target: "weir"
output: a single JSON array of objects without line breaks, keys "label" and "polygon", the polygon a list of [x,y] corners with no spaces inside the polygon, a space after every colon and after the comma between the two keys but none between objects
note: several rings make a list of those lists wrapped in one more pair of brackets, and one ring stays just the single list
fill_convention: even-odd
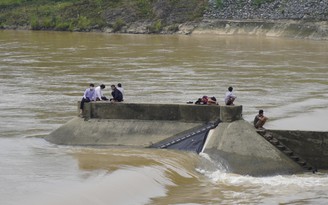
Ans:
[{"label": "weir", "polygon": [[[280,148],[268,140],[263,133],[259,133],[253,126],[242,118],[242,106],[193,105],[187,104],[157,104],[92,102],[85,104],[83,118],[77,116],[45,137],[49,141],[56,144],[69,145],[104,146],[129,146],[145,148],[173,149],[191,151],[198,153],[203,152],[208,154],[212,160],[220,162],[224,161],[231,172],[256,176],[261,176],[277,174],[288,174],[306,171],[314,171],[321,166],[312,158],[302,156],[302,152],[298,151],[295,155],[288,155],[282,150],[291,150],[293,146]],[[328,155],[322,155],[326,160]]]}]

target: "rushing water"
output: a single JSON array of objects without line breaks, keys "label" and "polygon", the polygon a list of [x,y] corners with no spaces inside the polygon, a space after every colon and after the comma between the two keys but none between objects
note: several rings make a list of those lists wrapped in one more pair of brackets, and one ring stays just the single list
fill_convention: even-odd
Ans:
[{"label": "rushing water", "polygon": [[32,204],[80,205],[99,204],[279,204],[327,204],[328,176],[323,170],[318,174],[304,174],[287,176],[255,177],[236,175],[228,172],[218,164],[214,164],[208,156],[176,151],[126,148],[122,147],[102,148],[59,146],[47,142],[41,138],[77,114],[77,102],[90,82],[107,84],[105,95],[109,95],[109,84],[122,83],[125,90],[125,101],[130,102],[173,103],[184,103],[190,100],[194,101],[202,95],[216,96],[222,105],[224,94],[228,86],[233,86],[237,97],[236,103],[243,105],[245,119],[251,121],[258,109],[263,108],[270,119],[267,124],[267,128],[314,130],[328,130],[327,122],[328,110],[328,42],[289,39],[207,35],[190,36],[113,35],[98,33],[72,33],[13,31],[0,31],[0,189],[0,205]]}]

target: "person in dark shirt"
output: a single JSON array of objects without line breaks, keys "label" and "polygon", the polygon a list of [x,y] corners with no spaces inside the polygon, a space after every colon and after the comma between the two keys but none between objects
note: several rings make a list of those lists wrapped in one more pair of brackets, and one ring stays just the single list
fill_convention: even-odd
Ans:
[{"label": "person in dark shirt", "polygon": [[253,124],[254,122],[254,127],[257,129],[264,129],[263,126],[268,119],[268,118],[263,115],[264,111],[263,110],[259,110],[259,114],[255,116],[254,120]]},{"label": "person in dark shirt", "polygon": [[110,99],[111,102],[122,102],[123,100],[123,96],[121,92],[117,89],[115,85],[111,85],[112,93],[111,93],[113,98]]}]

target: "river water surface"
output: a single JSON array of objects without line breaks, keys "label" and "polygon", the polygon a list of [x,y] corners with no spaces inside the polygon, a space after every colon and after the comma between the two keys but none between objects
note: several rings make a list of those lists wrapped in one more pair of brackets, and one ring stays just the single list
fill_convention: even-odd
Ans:
[{"label": "river water surface", "polygon": [[303,174],[283,176],[257,177],[244,176],[233,174],[218,164],[214,164],[208,156],[185,152],[117,147],[103,148],[60,146],[49,143],[42,138],[77,114],[77,105],[89,83],[108,85],[103,93],[109,97],[109,85],[121,82],[125,90],[125,102],[172,103],[184,103],[195,100],[204,95],[215,96],[222,105],[224,96],[228,86],[233,86],[237,97],[236,104],[242,104],[246,121],[251,121],[259,109],[263,109],[269,118],[266,128],[275,129],[290,129],[328,131],[327,121],[328,117],[328,42],[291,39],[232,36],[204,35],[181,36],[137,35],[114,35],[99,33],[78,33],[11,31],[0,31],[0,205],[41,204],[53,205],[128,204],[296,204],[328,204],[328,173],[322,170],[317,174]]}]

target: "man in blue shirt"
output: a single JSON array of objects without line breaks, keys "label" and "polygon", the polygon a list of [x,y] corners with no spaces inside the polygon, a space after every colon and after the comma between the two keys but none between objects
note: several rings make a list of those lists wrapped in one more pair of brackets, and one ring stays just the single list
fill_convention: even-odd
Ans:
[{"label": "man in blue shirt", "polygon": [[80,108],[80,116],[83,113],[84,103],[92,101],[95,101],[95,93],[94,84],[91,83],[89,86],[90,87],[86,89],[84,93],[83,97],[81,101]]}]

